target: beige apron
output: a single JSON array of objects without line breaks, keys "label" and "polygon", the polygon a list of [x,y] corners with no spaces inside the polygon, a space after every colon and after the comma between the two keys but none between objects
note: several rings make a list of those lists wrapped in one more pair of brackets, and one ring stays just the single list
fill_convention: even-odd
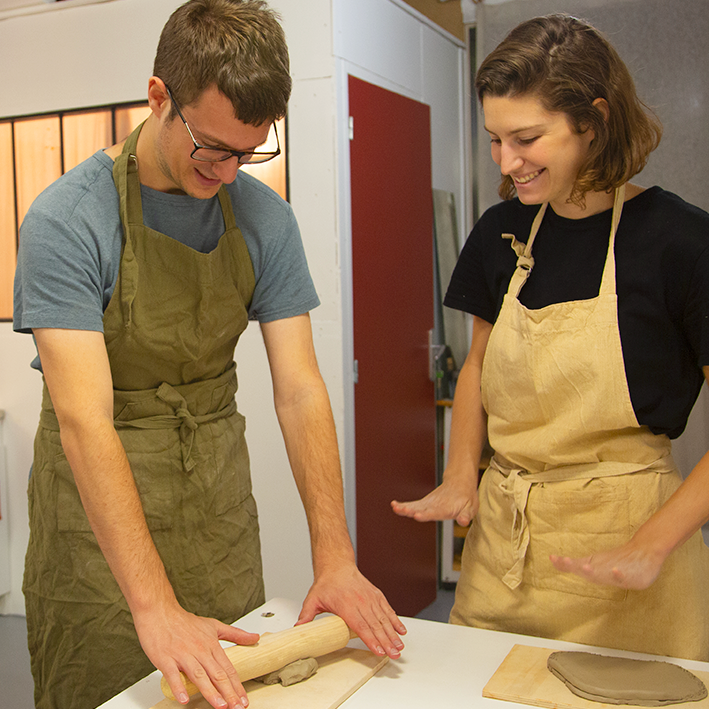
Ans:
[{"label": "beige apron", "polygon": [[[203,254],[144,226],[135,152],[140,127],[129,138],[114,167],[124,234],[120,268],[114,292],[104,316],[104,333],[113,377],[115,426],[128,455],[150,531],[180,603],[191,612],[231,623],[264,601],[256,505],[252,496],[243,417],[237,412],[234,397],[237,385],[233,355],[237,340],[246,326],[255,281],[251,261],[224,186],[218,193],[226,228],[214,252]],[[61,444],[57,419],[45,385],[29,493],[31,534],[25,569],[24,587],[37,709],[92,709],[154,670],[138,643],[130,612],[91,531]]]},{"label": "beige apron", "polygon": [[617,316],[614,241],[623,206],[624,187],[616,191],[608,250],[598,297],[528,310],[517,299],[533,265],[532,247],[547,205],[538,211],[526,246],[507,233],[519,259],[487,346],[482,373],[482,398],[488,417],[488,436],[495,454],[480,483],[480,510],[467,536],[451,622],[461,624],[622,649],[709,661],[709,553],[698,532],[666,560],[658,580],[646,591],[631,591],[593,584],[577,576],[556,571],[548,558],[551,553],[579,557],[624,544],[682,483],[670,454],[670,440],[637,423],[626,380]]}]

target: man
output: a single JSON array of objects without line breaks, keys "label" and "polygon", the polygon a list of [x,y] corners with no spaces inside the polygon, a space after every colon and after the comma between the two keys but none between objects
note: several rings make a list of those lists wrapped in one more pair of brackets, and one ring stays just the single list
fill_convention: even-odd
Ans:
[{"label": "man", "polygon": [[15,330],[34,333],[45,386],[29,493],[31,533],[24,584],[37,709],[91,709],[158,667],[181,702],[188,701],[179,671],[186,673],[213,707],[248,705],[244,691],[218,640],[250,644],[258,637],[227,625],[264,601],[256,512],[251,492],[243,419],[236,411],[234,348],[250,317],[260,321],[273,380],[276,408],[293,472],[309,521],[315,578],[298,620],[305,623],[324,610],[339,614],[375,653],[398,657],[405,629],[381,593],[358,572],[345,522],[336,438],[329,401],[315,358],[308,311],[318,304],[291,208],[254,179],[237,172],[240,164],[273,158],[263,147],[276,119],[284,115],[291,87],[285,38],[273,13],[259,0],[191,0],[174,12],[163,30],[147,91],[151,117],[122,144],[100,151],[58,181],[37,199],[23,223],[16,281]]}]

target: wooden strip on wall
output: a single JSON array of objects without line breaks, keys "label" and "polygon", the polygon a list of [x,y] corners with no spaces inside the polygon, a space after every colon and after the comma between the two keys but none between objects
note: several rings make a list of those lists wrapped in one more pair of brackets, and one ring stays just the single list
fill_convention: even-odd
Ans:
[{"label": "wooden strip on wall", "polygon": [[15,206],[12,151],[12,127],[10,122],[0,123],[0,320],[12,319],[12,300],[14,273],[16,265],[16,239]]},{"label": "wooden strip on wall", "polygon": [[[276,123],[281,150],[280,155],[267,163],[242,166],[241,169],[258,179],[270,187],[275,191],[285,200],[287,199],[286,142],[286,132],[285,119],[281,119]],[[275,137],[272,145],[268,142],[261,148],[265,151],[276,150]]]},{"label": "wooden strip on wall", "polygon": [[40,192],[61,176],[60,135],[60,122],[58,116],[50,116],[15,121],[15,153],[18,220],[20,224],[31,204]]},{"label": "wooden strip on wall", "polygon": [[64,154],[64,172],[68,171],[92,155],[98,150],[108,147],[112,144],[112,115],[109,109],[91,111],[64,115],[62,119]]},{"label": "wooden strip on wall", "polygon": [[150,115],[151,111],[147,104],[142,106],[138,106],[116,109],[115,114],[115,124],[116,144],[126,139],[130,133],[144,120]]}]

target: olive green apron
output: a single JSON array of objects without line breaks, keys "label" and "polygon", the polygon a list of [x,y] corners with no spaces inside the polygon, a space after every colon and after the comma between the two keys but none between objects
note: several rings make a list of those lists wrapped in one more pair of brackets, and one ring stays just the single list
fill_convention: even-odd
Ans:
[{"label": "olive green apron", "polygon": [[614,244],[624,200],[624,188],[616,191],[608,250],[599,295],[589,300],[555,304],[536,310],[526,309],[517,298],[534,264],[532,246],[547,205],[539,210],[526,245],[508,234],[519,259],[484,356],[481,390],[491,446],[496,452],[480,483],[480,509],[467,536],[451,622],[460,624],[621,649],[709,661],[709,553],[699,532],[668,557],[656,582],[646,591],[630,591],[591,583],[575,575],[558,572],[549,559],[550,553],[578,557],[621,546],[671,495],[682,481],[670,455],[670,440],[637,423],[627,384],[617,316]]},{"label": "olive green apron", "polygon": [[[124,233],[120,267],[114,292],[104,315],[104,333],[113,379],[115,425],[130,462],[149,528],[179,602],[189,611],[231,623],[264,601],[257,514],[251,490],[244,418],[236,411],[234,347],[247,322],[255,282],[252,264],[225,188],[218,192],[226,229],[212,253],[201,253],[144,225],[135,151],[140,127],[127,140],[122,154],[115,160],[114,172]],[[31,535],[26,559],[24,587],[37,709],[93,709],[155,669],[141,650],[128,607],[93,536],[61,444],[57,419],[45,385],[29,493]]]}]

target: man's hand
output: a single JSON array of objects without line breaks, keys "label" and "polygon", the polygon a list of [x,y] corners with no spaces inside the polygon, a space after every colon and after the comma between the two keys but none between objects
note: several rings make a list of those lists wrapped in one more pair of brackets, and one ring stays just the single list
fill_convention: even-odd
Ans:
[{"label": "man's hand", "polygon": [[190,700],[180,674],[181,671],[195,684],[209,704],[217,709],[244,707],[248,706],[248,699],[237,673],[218,641],[223,640],[242,645],[252,645],[258,641],[260,635],[243,631],[210,618],[199,617],[186,611],[175,602],[167,608],[133,614],[136,628],[143,649],[150,660],[165,677],[176,699],[184,705]]},{"label": "man's hand", "polygon": [[572,573],[593,583],[633,590],[645,590],[658,578],[664,558],[660,555],[652,553],[631,542],[618,548],[601,552],[582,558],[573,558],[554,555],[550,555],[550,559],[555,568],[562,572]]},{"label": "man's hand", "polygon": [[305,600],[296,625],[311,621],[319,613],[330,612],[340,616],[368,647],[371,651],[380,656],[388,655],[392,659],[399,658],[404,645],[399,636],[407,633],[406,629],[382,593],[361,574],[353,562],[319,573]]},{"label": "man's hand", "polygon": [[442,484],[420,500],[405,502],[392,501],[391,505],[394,512],[401,516],[409,517],[421,522],[455,519],[460,526],[468,526],[477,513],[479,504],[479,500],[477,492],[477,481],[470,480],[464,482],[450,479],[444,480]]}]

